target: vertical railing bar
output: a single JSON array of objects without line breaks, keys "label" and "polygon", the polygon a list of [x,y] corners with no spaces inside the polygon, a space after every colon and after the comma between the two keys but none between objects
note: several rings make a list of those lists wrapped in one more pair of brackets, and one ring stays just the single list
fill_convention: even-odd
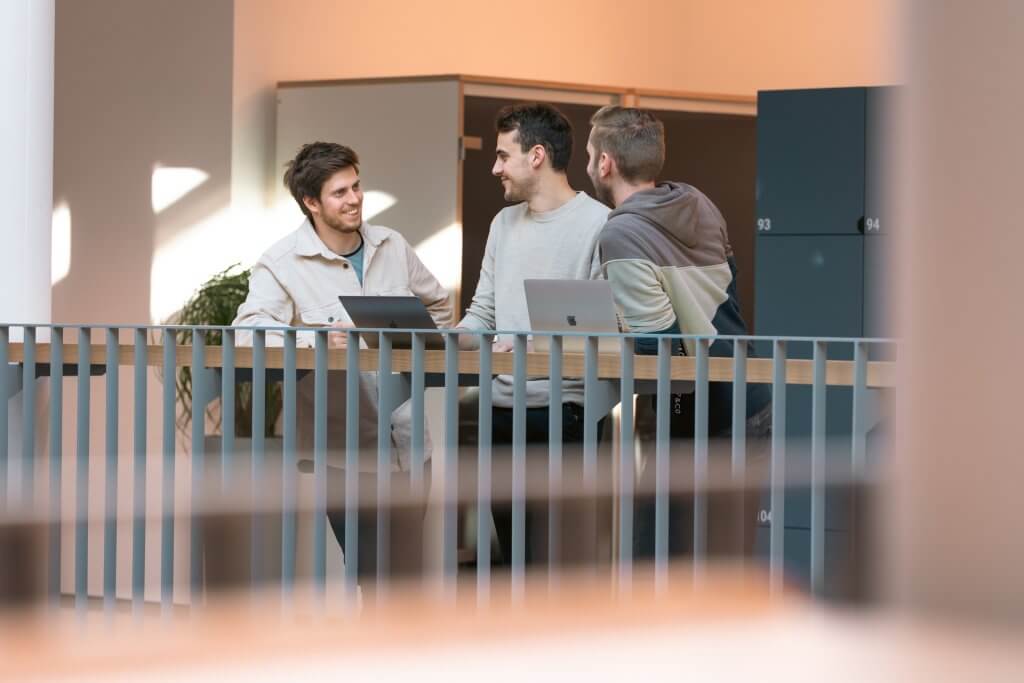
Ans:
[{"label": "vertical railing bar", "polygon": [[731,483],[738,494],[735,499],[739,509],[739,525],[737,530],[740,550],[736,558],[737,565],[741,567],[745,564],[748,544],[753,540],[746,537],[748,533],[747,515],[755,514],[753,510],[746,509],[747,492],[748,484],[746,475],[747,463],[747,431],[746,426],[747,414],[747,370],[748,342],[744,339],[736,339],[733,343],[733,370],[731,436]]},{"label": "vertical railing bar", "polygon": [[[172,330],[164,328],[162,336],[163,373],[162,412],[162,464],[161,487],[161,543],[160,592],[161,610],[165,616],[170,616],[173,608],[174,578],[174,552],[176,453],[177,407],[176,394],[177,366],[176,352],[177,334]],[[196,383],[196,375],[192,372],[193,388]]]},{"label": "vertical railing bar", "polygon": [[360,370],[359,355],[360,337],[358,332],[348,331],[347,336],[346,367],[346,452],[344,514],[345,539],[344,550],[346,594],[350,603],[355,604],[358,589],[359,535],[358,517],[359,511],[359,464],[360,459],[359,420]]},{"label": "vertical railing bar", "polygon": [[812,592],[820,597],[824,592],[825,503],[826,454],[825,449],[826,419],[827,402],[826,397],[826,375],[827,343],[815,340],[813,348],[811,463],[811,582]]},{"label": "vertical railing bar", "polygon": [[694,525],[693,533],[694,579],[696,584],[703,580],[706,562],[708,521],[707,515],[708,477],[708,449],[709,385],[708,370],[709,340],[705,338],[697,339],[696,350],[696,359],[694,449]]},{"label": "vertical railing bar", "polygon": [[89,461],[90,457],[89,448],[91,376],[90,367],[91,345],[91,330],[87,327],[81,327],[78,335],[76,447],[75,548],[75,599],[76,611],[83,616],[88,608],[88,571]]},{"label": "vertical railing bar", "polygon": [[9,405],[12,392],[11,383],[11,367],[9,363],[9,345],[10,337],[8,325],[0,325],[0,396],[3,402],[0,412],[0,510],[6,509],[8,501],[9,491]]},{"label": "vertical railing bar", "polygon": [[588,551],[588,559],[596,565],[598,561],[598,537],[597,514],[598,509],[597,452],[599,420],[604,416],[598,412],[605,407],[599,406],[598,361],[598,338],[587,336],[584,340],[584,406],[583,441],[582,497],[591,513],[580,531],[584,541],[592,551]]},{"label": "vertical railing bar", "polygon": [[620,398],[620,440],[619,477],[619,552],[618,592],[622,594],[628,594],[632,591],[633,559],[633,490],[635,461],[634,452],[634,356],[633,339],[623,338],[621,357]]},{"label": "vertical railing bar", "polygon": [[772,421],[770,502],[771,508],[770,527],[769,572],[770,588],[773,593],[781,592],[784,576],[785,487],[786,483],[785,461],[786,453],[786,342],[777,338],[773,343]]},{"label": "vertical railing bar", "polygon": [[[22,445],[22,474],[21,501],[28,506],[34,505],[36,441],[36,415],[35,411],[36,397],[36,326],[25,326],[23,330],[24,338],[23,344],[24,354],[22,390],[23,410]],[[63,374],[59,371],[58,376]]]},{"label": "vertical railing bar", "polygon": [[851,477],[852,488],[851,493],[852,505],[851,514],[853,527],[850,532],[852,538],[850,552],[855,553],[864,549],[856,547],[856,540],[859,535],[859,519],[862,514],[860,507],[862,503],[861,496],[857,493],[865,482],[868,468],[867,455],[867,434],[868,430],[867,415],[867,372],[868,350],[867,342],[859,340],[854,343],[854,377],[852,402]]},{"label": "vertical railing bar", "polygon": [[326,548],[327,456],[327,390],[328,368],[328,333],[326,329],[315,332],[314,417],[314,472],[315,482],[314,505],[314,537],[313,570],[314,588],[320,601],[324,600],[326,595]]},{"label": "vertical railing bar", "polygon": [[524,597],[525,575],[526,524],[525,520],[526,468],[526,335],[516,334],[513,339],[514,364],[513,385],[512,505],[511,568],[511,588],[513,601],[519,601]]},{"label": "vertical railing bar", "polygon": [[444,582],[444,591],[447,598],[453,599],[458,573],[457,540],[458,467],[458,419],[459,399],[458,336],[452,332],[445,335],[444,423],[445,427],[443,506],[443,538],[442,543]]},{"label": "vertical railing bar", "polygon": [[105,433],[104,542],[103,580],[104,610],[108,615],[112,615],[116,604],[117,512],[118,484],[119,371],[119,331],[117,327],[107,328],[105,365],[106,381]]},{"label": "vertical railing bar", "polygon": [[852,426],[853,430],[852,439],[852,470],[855,480],[859,481],[866,473],[866,444],[867,428],[866,405],[867,353],[867,343],[862,341],[856,341],[854,345],[854,377]]},{"label": "vertical railing bar", "polygon": [[549,591],[554,592],[557,588],[559,576],[558,572],[561,548],[561,513],[563,502],[563,458],[562,445],[563,441],[562,400],[562,360],[563,338],[557,334],[550,337],[549,354],[549,378],[550,382],[549,403],[549,433],[548,454],[549,462],[548,511],[548,579]]},{"label": "vertical railing bar", "polygon": [[670,441],[671,353],[673,340],[669,337],[661,337],[658,341],[658,375],[656,391],[656,440],[655,525],[655,585],[658,592],[666,592],[668,583],[669,509],[670,463],[669,457]]},{"label": "vertical railing bar", "polygon": [[138,327],[134,332],[133,426],[132,555],[132,594],[133,614],[141,617],[144,604],[145,578],[146,467],[147,443],[147,387],[148,375],[147,352],[147,329]]},{"label": "vertical railing bar", "polygon": [[206,391],[207,382],[205,364],[205,331],[192,327],[191,378],[192,384],[191,447],[190,539],[190,603],[193,610],[199,608],[202,603],[204,561],[203,556],[202,521],[204,500],[202,488],[204,479],[205,457],[205,422],[206,406],[209,398]]},{"label": "vertical railing bar", "polygon": [[[164,356],[163,435],[163,473],[161,477],[160,542],[160,607],[165,616],[169,616],[174,605],[174,514],[175,440],[177,428],[177,386],[177,333],[165,328],[162,339]],[[197,381],[195,372],[193,375],[193,387]]]},{"label": "vertical railing bar", "polygon": [[288,603],[293,591],[295,574],[296,532],[296,501],[297,421],[296,412],[297,390],[296,367],[296,344],[297,338],[295,330],[287,330],[284,334],[284,359],[283,396],[284,430],[281,480],[282,484],[282,537],[281,556],[282,578],[282,598],[286,608],[291,607]]},{"label": "vertical railing bar", "polygon": [[265,504],[262,499],[264,482],[266,415],[266,331],[256,329],[253,334],[252,403],[252,458],[250,475],[251,481],[251,504],[254,511],[251,524],[251,582],[254,588],[262,582],[263,553],[262,522],[265,517]]},{"label": "vertical railing bar", "polygon": [[598,389],[598,347],[596,338],[587,336],[585,340],[584,398],[583,478],[585,495],[590,496],[596,495],[597,469],[597,437],[598,421],[601,416],[597,415]]},{"label": "vertical railing bar", "polygon": [[378,374],[377,469],[376,508],[376,594],[379,600],[387,594],[386,584],[390,573],[389,562],[391,503],[391,407],[390,397],[392,362],[392,338],[382,331],[379,335]]},{"label": "vertical railing bar", "polygon": [[477,605],[484,608],[490,601],[491,541],[492,433],[492,346],[493,336],[481,334],[479,347],[480,351],[478,417],[478,473],[477,496]]},{"label": "vertical railing bar", "polygon": [[425,371],[424,362],[425,340],[423,334],[414,332],[412,336],[412,363],[411,396],[412,429],[411,440],[410,489],[417,498],[423,494],[425,434]]},{"label": "vertical railing bar", "polygon": [[230,492],[233,473],[233,464],[235,445],[235,332],[230,329],[224,329],[222,333],[221,405],[221,477],[220,486],[222,493],[226,494]]},{"label": "vertical railing bar", "polygon": [[[49,598],[54,606],[59,605],[62,589],[62,497],[63,434],[63,327],[56,326],[51,329],[50,385],[49,462],[49,489],[48,494],[49,526],[49,567],[48,572]],[[25,376],[25,384],[35,375],[34,363],[32,373]]]}]

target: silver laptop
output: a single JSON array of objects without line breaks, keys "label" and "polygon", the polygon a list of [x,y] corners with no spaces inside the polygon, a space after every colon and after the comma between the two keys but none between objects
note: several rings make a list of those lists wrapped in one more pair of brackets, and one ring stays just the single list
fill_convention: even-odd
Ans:
[{"label": "silver laptop", "polygon": [[[524,286],[531,328],[535,332],[575,332],[614,333],[624,331],[624,327],[615,305],[610,284],[604,280],[568,280],[526,279]],[[614,337],[598,337],[598,347],[601,352],[621,352],[621,339]],[[563,350],[581,351],[584,347],[584,337],[565,336],[563,340]],[[534,349],[540,351],[550,349],[550,336],[536,333],[533,338]]]},{"label": "silver laptop", "polygon": [[[339,300],[357,328],[386,329],[391,328],[421,330],[437,330],[436,324],[420,299],[414,296],[338,296]],[[412,339],[410,333],[397,333],[390,335],[392,348],[411,349]],[[444,349],[444,337],[439,334],[429,334],[424,337],[426,349]],[[379,334],[365,334],[361,335],[369,348],[379,347]]]}]

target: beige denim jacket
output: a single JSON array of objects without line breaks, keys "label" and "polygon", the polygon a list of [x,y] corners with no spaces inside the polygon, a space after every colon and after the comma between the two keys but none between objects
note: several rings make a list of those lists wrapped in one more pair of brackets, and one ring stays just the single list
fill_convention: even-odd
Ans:
[{"label": "beige denim jacket", "polygon": [[[308,220],[295,231],[271,246],[254,265],[247,299],[239,308],[233,325],[322,327],[351,320],[338,299],[339,295],[413,295],[422,300],[438,327],[451,327],[454,321],[453,307],[449,294],[420,260],[411,246],[399,233],[389,228],[364,223],[360,229],[364,242],[362,286],[348,259],[334,253],[323,243]],[[375,471],[377,466],[377,373],[365,372],[361,374],[359,415],[361,452],[360,471]],[[328,375],[328,464],[344,468],[345,454],[345,376],[343,371],[331,371]],[[311,373],[299,380],[297,402],[297,432],[298,460],[312,459],[314,396],[313,377]],[[392,470],[407,470],[410,462],[411,430],[411,406],[407,401],[392,413]],[[297,347],[313,347],[315,332],[298,332]],[[266,345],[283,345],[283,335],[279,332],[268,332]],[[252,333],[239,331],[236,336],[236,345],[251,345]],[[429,434],[425,434],[425,458],[429,458],[431,449]]]}]

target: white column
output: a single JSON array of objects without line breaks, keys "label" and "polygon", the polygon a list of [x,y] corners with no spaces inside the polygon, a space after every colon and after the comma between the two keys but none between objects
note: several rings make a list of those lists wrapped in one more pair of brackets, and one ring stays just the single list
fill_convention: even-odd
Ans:
[{"label": "white column", "polygon": [[[48,323],[51,319],[51,241],[53,162],[55,0],[0,0],[0,120],[0,323]],[[9,458],[8,483],[18,501],[26,492],[20,491],[23,406],[20,393],[0,408],[9,410]],[[36,453],[47,448],[46,419],[48,395],[44,382],[37,384],[36,409]],[[22,341],[21,328],[10,333],[10,341]],[[49,341],[48,331],[42,329],[36,338],[40,341]],[[40,491],[42,478],[37,462],[36,491]]]},{"label": "white column", "polygon": [[0,90],[3,94],[3,103],[0,107],[0,242],[0,322],[49,323],[51,314],[50,281],[54,94],[54,0],[0,0]]}]

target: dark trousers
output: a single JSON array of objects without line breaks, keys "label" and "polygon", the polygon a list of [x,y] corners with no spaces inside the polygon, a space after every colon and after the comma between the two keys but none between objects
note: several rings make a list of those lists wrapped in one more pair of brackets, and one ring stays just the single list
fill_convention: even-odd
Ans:
[{"label": "dark trousers", "polygon": [[[551,506],[546,500],[548,479],[547,475],[549,432],[549,407],[527,408],[525,436],[527,447],[527,500],[525,506],[525,564],[535,565],[548,560],[549,525]],[[583,501],[575,496],[573,501],[554,501],[558,506],[558,545],[562,551],[556,562],[568,564],[590,561],[592,541],[580,526],[590,527],[595,525],[592,501]],[[562,406],[562,427],[563,491],[579,493],[581,486],[582,443],[584,436],[583,406],[565,402]],[[496,494],[492,512],[502,557],[495,564],[499,566],[510,566],[512,554],[512,506],[507,493],[511,491],[511,475],[506,473],[505,481],[497,482],[506,495]],[[495,447],[495,463],[510,464],[513,438],[513,409],[492,407],[492,443]],[[597,435],[600,442],[606,417],[597,424]],[[506,466],[497,471],[511,473],[511,466]]]},{"label": "dark trousers", "polygon": [[[392,472],[390,479],[391,498],[379,506],[377,499],[377,473],[359,473],[357,527],[357,574],[362,585],[372,583],[376,576],[378,564],[378,519],[384,514],[386,542],[386,570],[382,573],[385,580],[413,579],[422,576],[424,552],[424,523],[427,495],[430,485],[430,467],[424,470],[422,493],[410,492],[410,476],[408,472]],[[328,519],[332,530],[346,556],[346,564],[354,559],[346,544],[345,519],[345,471],[331,466],[328,470]]]},{"label": "dark trousers", "polygon": [[[770,450],[772,412],[770,404],[746,420],[747,474],[743,481],[730,481],[726,486],[722,481],[723,474],[727,472],[731,456],[731,429],[723,429],[708,435],[708,455],[712,476],[718,484],[705,494],[706,506],[706,552],[708,558],[733,559],[753,556],[757,524],[756,513],[759,505],[764,472]],[[672,439],[670,448],[671,472],[668,499],[668,553],[669,557],[693,554],[693,545],[695,496],[690,481],[694,468],[694,443],[690,426],[690,436]],[[655,468],[653,458],[649,458],[638,483],[639,492],[635,498],[633,556],[638,559],[654,559],[656,543],[656,497],[650,493],[655,488]],[[687,420],[692,424],[693,413],[690,409]],[[651,415],[657,409],[653,405]]]}]

